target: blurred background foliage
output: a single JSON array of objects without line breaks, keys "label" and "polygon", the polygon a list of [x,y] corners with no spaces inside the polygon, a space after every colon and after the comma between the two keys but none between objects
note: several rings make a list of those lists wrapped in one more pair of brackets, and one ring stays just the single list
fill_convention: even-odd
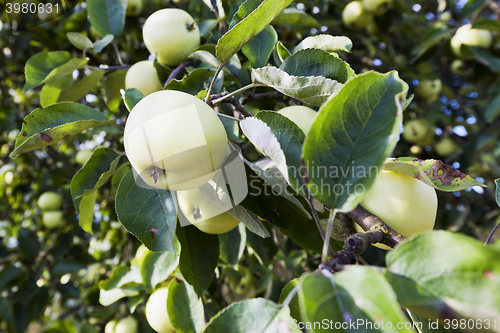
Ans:
[{"label": "blurred background foliage", "polygon": [[[82,54],[67,39],[66,32],[82,32],[93,41],[99,39],[87,18],[85,1],[75,5],[63,16],[44,19],[47,23],[40,25],[40,17],[25,14],[9,18],[0,3],[0,232],[0,331],[25,332],[101,332],[107,321],[126,316],[131,309],[124,299],[106,307],[100,306],[98,282],[107,279],[114,267],[132,259],[140,243],[117,222],[111,186],[99,190],[94,217],[94,235],[87,234],[79,227],[69,188],[71,179],[81,166],[75,159],[78,151],[104,146],[123,152],[122,131],[118,127],[102,126],[71,137],[56,145],[22,155],[15,160],[9,157],[25,116],[40,105],[40,87],[23,94],[25,64],[29,57],[41,51],[65,50],[80,58]],[[500,210],[495,201],[494,179],[500,177],[500,119],[486,114],[500,94],[499,68],[490,59],[500,59],[499,19],[494,10],[495,1],[397,0],[388,12],[376,18],[365,30],[351,30],[342,25],[341,14],[348,1],[312,0],[295,2],[290,6],[300,13],[296,23],[276,20],[273,25],[281,42],[290,50],[307,36],[320,34],[345,35],[353,41],[352,53],[340,54],[358,74],[371,69],[384,72],[396,69],[417,96],[404,114],[405,123],[413,119],[424,119],[433,131],[426,141],[419,144],[401,138],[394,152],[394,156],[412,156],[422,159],[439,159],[488,185],[484,190],[478,187],[451,194],[439,192],[439,208],[436,228],[462,232],[484,240],[499,220]],[[318,264],[318,255],[302,250],[278,231],[271,240],[253,239],[254,235],[247,236],[247,243],[254,243],[245,253],[237,268],[226,268],[222,285],[214,280],[206,295],[208,314],[213,315],[229,301],[259,295],[278,301],[280,291],[286,282]],[[160,8],[177,7],[188,11],[202,27],[202,43],[215,44],[226,28],[225,23],[217,23],[214,13],[200,0],[182,0],[172,1],[144,0],[143,10],[138,17],[127,17],[124,32],[116,43],[124,63],[129,64],[148,59],[149,54],[142,41],[141,27],[149,15]],[[124,70],[107,75],[78,101],[118,119],[122,126],[128,112],[124,105],[116,102],[119,89],[123,88]],[[465,23],[484,23],[494,34],[494,44],[488,52],[489,59],[474,56],[459,59],[450,48],[450,40],[456,30]],[[65,199],[62,208],[66,222],[64,228],[48,229],[41,222],[42,211],[36,205],[37,198],[46,191],[55,191]],[[101,52],[87,51],[90,65],[119,65],[113,46],[109,45]],[[420,81],[436,79],[442,81],[442,91],[434,101],[416,92]],[[247,103],[249,110],[282,108],[281,102],[270,98]],[[372,248],[362,256],[370,263],[384,265],[384,251]],[[245,275],[246,269],[252,273],[251,288],[234,295],[235,286]],[[444,138],[450,138],[455,145],[452,153],[439,155],[435,145]],[[223,0],[226,17],[230,19],[242,1]],[[246,142],[241,142],[244,153],[254,161],[259,154]],[[141,311],[136,311],[143,332],[151,331]],[[256,241],[266,254],[265,263],[253,251]],[[12,25],[21,24],[31,29],[13,33]],[[85,76],[84,69],[72,74],[75,81]],[[243,69],[251,68],[247,59],[240,54]],[[269,59],[275,65],[275,55]]]}]

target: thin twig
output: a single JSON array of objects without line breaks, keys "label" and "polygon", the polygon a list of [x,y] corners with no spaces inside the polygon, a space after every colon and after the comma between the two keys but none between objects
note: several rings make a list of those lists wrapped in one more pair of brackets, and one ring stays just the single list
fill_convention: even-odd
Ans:
[{"label": "thin twig", "polygon": [[231,116],[220,113],[216,113],[217,115],[217,116],[233,120],[234,121],[240,122],[242,120]]},{"label": "thin twig", "polygon": [[164,85],[163,89],[164,91],[169,82],[173,79],[177,79],[182,72],[185,68],[186,67],[191,65],[195,62],[193,60],[190,60],[183,62],[176,67],[171,73],[168,77]]},{"label": "thin twig", "polygon": [[376,229],[377,230],[381,230],[384,236],[381,242],[382,243],[392,248],[406,239],[405,237],[393,229],[379,218],[362,207],[363,206],[358,205],[354,210],[346,214],[366,232]]},{"label": "thin twig", "polygon": [[219,67],[218,67],[207,91],[207,95],[204,100],[207,104],[210,98],[210,95],[216,80],[219,74],[225,65],[225,63],[221,63]]},{"label": "thin twig", "polygon": [[336,211],[337,210],[333,209],[330,211],[330,215],[328,220],[328,224],[325,236],[325,238],[323,246],[321,263],[326,266],[328,250],[330,242],[329,242],[331,235],[336,214]]},{"label": "thin twig", "polygon": [[255,88],[253,87],[264,86],[260,84],[254,84],[252,83],[248,85],[236,90],[236,91],[226,93],[219,98],[215,99],[211,96],[209,98],[214,106],[235,95],[248,89]]},{"label": "thin twig", "polygon": [[491,0],[487,0],[486,3],[495,14],[500,18],[500,6],[497,1]]},{"label": "thin twig", "polygon": [[118,64],[119,62],[120,66],[123,66],[124,65],[120,55],[119,52],[118,48],[116,44],[117,43],[112,43],[116,54],[117,56]]},{"label": "thin twig", "polygon": [[211,95],[207,102],[209,106],[213,107],[217,105],[214,102],[214,100],[218,100],[222,102],[218,103],[225,103],[233,105],[235,109],[243,115],[243,117],[249,117],[253,116],[253,114],[246,110],[243,106],[236,98],[232,97],[227,98],[223,99],[223,98],[231,93],[227,92],[223,92],[225,93]]},{"label": "thin twig", "polygon": [[98,66],[100,67],[92,66],[88,66],[89,69],[92,69],[104,71],[111,71],[123,69],[127,69],[131,67],[131,65],[122,65],[120,66],[102,66],[104,67]]},{"label": "thin twig", "polygon": [[276,91],[275,92],[259,93],[258,94],[252,93],[245,97],[241,102],[243,104],[256,100],[267,98],[275,99],[284,104],[289,104],[290,101],[292,101],[297,105],[303,105],[303,102],[295,98],[293,98],[286,96],[283,93]]},{"label": "thin twig", "polygon": [[493,236],[500,227],[500,220],[499,222],[494,228],[490,234],[488,238],[485,243],[487,246],[491,241]]}]

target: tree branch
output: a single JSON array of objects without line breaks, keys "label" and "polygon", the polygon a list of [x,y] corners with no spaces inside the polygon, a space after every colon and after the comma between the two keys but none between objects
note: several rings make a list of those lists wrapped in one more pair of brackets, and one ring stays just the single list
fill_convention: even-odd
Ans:
[{"label": "tree branch", "polygon": [[486,3],[491,10],[500,18],[500,6],[497,1],[491,0],[487,0]]},{"label": "tree branch", "polygon": [[[233,105],[235,109],[243,115],[243,117],[251,117],[254,115],[253,114],[246,110],[240,102],[234,97],[229,97],[225,99],[224,99],[217,104],[224,103],[225,103]],[[229,94],[229,92],[223,92],[225,93],[216,94],[212,95],[209,97],[207,102],[209,106],[213,107],[215,106],[213,102],[211,102],[215,100],[219,100],[223,97]]]},{"label": "tree branch", "polygon": [[303,102],[297,99],[286,96],[280,92],[276,91],[275,92],[261,93],[255,94],[251,94],[242,100],[242,104],[245,104],[254,100],[262,99],[264,98],[268,98],[275,99],[284,104],[289,104],[290,101],[292,101],[297,105],[303,105]]},{"label": "tree branch", "polygon": [[376,229],[376,230],[380,230],[383,234],[383,240],[377,241],[393,248],[397,244],[405,240],[406,238],[392,228],[375,215],[366,210],[362,206],[358,205],[354,210],[346,214],[366,232]]},{"label": "tree branch", "polygon": [[163,91],[171,80],[176,79],[177,79],[185,68],[186,67],[191,65],[195,62],[193,60],[189,60],[184,62],[183,62],[176,67],[171,73],[168,77],[163,87]]}]

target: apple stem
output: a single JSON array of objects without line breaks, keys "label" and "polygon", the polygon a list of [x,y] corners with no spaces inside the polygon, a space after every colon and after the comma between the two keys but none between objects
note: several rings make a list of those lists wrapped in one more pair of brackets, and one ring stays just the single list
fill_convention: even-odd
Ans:
[{"label": "apple stem", "polygon": [[219,74],[225,65],[225,63],[221,63],[217,69],[213,78],[211,82],[207,92],[207,95],[204,100],[208,105],[208,103],[210,99],[210,95],[216,80]]},{"label": "apple stem", "polygon": [[122,66],[124,65],[121,57],[116,43],[112,43],[113,46],[116,54],[119,65]]}]

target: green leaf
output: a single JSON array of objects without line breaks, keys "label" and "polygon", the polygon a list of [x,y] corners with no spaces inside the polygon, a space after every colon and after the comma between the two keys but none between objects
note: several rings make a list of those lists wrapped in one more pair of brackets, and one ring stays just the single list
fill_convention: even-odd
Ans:
[{"label": "green leaf", "polygon": [[[291,292],[296,288],[299,283],[299,279],[295,278],[288,282],[282,290],[279,299],[279,303],[283,303],[283,302],[290,293]],[[289,303],[290,313],[291,316],[298,321],[301,321],[300,310],[299,304],[298,295],[295,295]]]},{"label": "green leaf", "polygon": [[243,254],[245,249],[246,239],[246,232],[244,224],[239,224],[237,227],[228,232],[218,235],[219,241],[219,254],[220,258],[227,263],[232,265],[236,265],[241,258]]},{"label": "green leaf", "polygon": [[493,99],[489,104],[485,112],[485,118],[487,122],[491,124],[492,123],[500,116],[500,95],[499,95]]},{"label": "green leaf", "polygon": [[471,28],[476,29],[483,29],[493,31],[500,31],[500,22],[497,20],[493,20],[485,18],[478,18],[478,19],[474,21]]},{"label": "green leaf", "polygon": [[262,217],[268,222],[281,228],[292,228],[305,222],[312,219],[308,212],[294,195],[288,191],[285,186],[255,164],[246,161],[245,169],[249,186],[249,195],[239,204],[258,216]]},{"label": "green leaf", "polygon": [[177,236],[181,245],[180,260],[179,266],[182,274],[188,283],[194,287],[195,292],[199,295],[208,288],[213,279],[218,262],[219,252],[219,248],[218,237],[215,235],[207,234],[199,230],[193,225],[177,228]]},{"label": "green leaf", "polygon": [[91,48],[93,48],[93,44],[91,40],[86,36],[80,33],[76,32],[67,32],[66,35],[68,39],[74,46],[80,50],[85,50]]},{"label": "green leaf", "polygon": [[65,51],[56,51],[54,52],[44,52],[38,53],[28,59],[25,68],[26,83],[22,91],[24,93],[54,77],[71,73],[77,69],[84,68],[87,63],[87,59],[72,58],[70,53]]},{"label": "green leaf", "polygon": [[92,225],[94,214],[94,206],[98,189],[104,185],[111,177],[117,168],[120,157],[115,151],[109,148],[99,148],[95,150],[90,158],[82,168],[76,173],[71,182],[70,188],[76,210],[80,216],[79,223],[82,229],[92,234]]},{"label": "green leaf", "polygon": [[260,220],[258,216],[239,205],[238,205],[231,209],[226,212],[243,223],[251,232],[256,234],[262,237],[269,237],[270,235]]},{"label": "green leaf", "polygon": [[69,101],[76,101],[82,98],[92,89],[93,89],[100,80],[104,74],[104,72],[100,70],[91,70],[89,75],[85,75],[82,79],[78,80],[74,85],[69,84],[69,85],[62,84],[61,80],[56,80],[54,85],[51,84],[52,80],[46,83],[42,89],[41,94],[41,105],[44,107],[58,102]]},{"label": "green leaf", "polygon": [[[414,332],[413,330],[403,327],[408,321],[397,302],[396,295],[382,273],[372,268],[357,266],[352,266],[331,277],[312,275],[306,276],[299,291],[299,302],[301,315],[305,323],[321,322],[325,319],[334,324],[327,329],[309,329],[308,332],[350,332],[349,325],[355,323],[360,325],[354,327],[354,331],[373,331],[366,325],[378,323],[380,329],[376,329],[377,332],[394,332],[398,324],[403,324],[402,328],[398,327],[397,332]],[[340,329],[335,329],[334,323],[348,325]],[[392,327],[388,328],[390,322]],[[386,325],[381,325],[382,321]]]},{"label": "green leaf", "polygon": [[364,193],[358,187],[368,190],[373,183],[386,158],[391,154],[399,136],[402,117],[402,106],[409,86],[397,76],[396,72],[381,74],[374,72],[369,72],[350,79],[340,93],[323,105],[306,139],[303,149],[303,157],[309,180],[307,185],[314,197],[322,202],[343,212],[352,211],[359,203]]},{"label": "green leaf", "polygon": [[123,30],[125,22],[125,15],[127,4],[126,0],[87,0],[87,10],[90,22],[97,32],[102,37],[112,34],[116,40],[121,34]]},{"label": "green leaf", "polygon": [[318,28],[321,26],[317,20],[308,14],[303,11],[296,8],[285,8],[272,22],[273,25],[284,26],[288,25],[295,26],[303,26],[314,27]]},{"label": "green leaf", "polygon": [[93,234],[92,227],[94,215],[94,208],[96,200],[97,194],[96,190],[95,191],[83,196],[76,201],[75,202],[75,209],[79,212],[79,216],[78,221],[81,228],[88,233]]},{"label": "green leaf", "polygon": [[337,56],[318,49],[305,49],[295,53],[284,60],[282,65],[278,68],[293,76],[321,76],[344,83],[356,75],[349,65]]},{"label": "green leaf", "polygon": [[8,264],[2,268],[2,271],[0,271],[0,290],[4,290],[12,281],[18,279],[23,273],[23,272],[20,268],[12,266]]},{"label": "green leaf", "polygon": [[119,166],[113,174],[111,180],[111,194],[114,198],[115,197],[120,183],[125,175],[132,169],[131,164],[127,161]]},{"label": "green leaf", "polygon": [[129,112],[131,112],[131,111],[138,102],[146,96],[136,88],[126,89],[123,95],[123,99],[126,106]]},{"label": "green leaf", "polygon": [[474,14],[475,12],[480,10],[484,5],[486,1],[487,0],[470,0],[465,3],[465,4],[460,12],[459,16],[461,19],[468,18]]},{"label": "green leaf", "polygon": [[105,92],[104,100],[108,108],[111,112],[115,112],[118,110],[121,100],[122,96],[120,90],[125,88],[125,80],[126,70],[120,70],[106,75],[106,79],[103,84]]},{"label": "green leaf", "polygon": [[178,241],[175,238],[174,245],[176,252],[167,252],[157,253],[148,251],[144,257],[141,267],[141,274],[144,285],[148,291],[153,291],[158,284],[166,280],[175,270],[179,264],[179,258],[178,254],[180,250]]},{"label": "green leaf", "polygon": [[278,39],[275,29],[269,25],[256,36],[245,45],[243,46],[242,51],[244,55],[248,58],[253,68],[263,67],[266,65]]},{"label": "green leaf", "polygon": [[202,300],[196,294],[192,286],[181,280],[174,279],[169,286],[168,293],[167,303],[166,305],[170,321],[174,327],[178,332],[193,333],[201,332],[203,329],[205,324],[204,311]]},{"label": "green leaf", "polygon": [[136,180],[132,169],[123,178],[118,189],[115,200],[115,207],[118,218],[120,222],[127,230],[133,234],[150,250],[154,252],[175,251],[173,244],[177,218],[176,208],[175,203],[170,191],[155,189],[147,189],[136,184],[136,182],[143,182],[138,175]]},{"label": "green leaf", "polygon": [[289,50],[279,41],[278,40],[276,47],[277,53],[281,62],[285,61],[291,54]]},{"label": "green leaf", "polygon": [[500,73],[500,58],[497,57],[491,53],[491,51],[482,48],[476,47],[469,47],[475,59],[480,63],[489,68],[492,72],[496,73]]},{"label": "green leaf", "polygon": [[214,74],[214,71],[209,69],[203,68],[198,68],[193,71],[181,80],[174,79],[169,82],[165,88],[165,90],[176,90],[185,92],[193,95],[197,94],[208,87],[212,78]]},{"label": "green leaf", "polygon": [[42,88],[40,92],[40,103],[42,107],[46,107],[53,104],[57,103],[61,94],[62,90],[72,85],[74,81],[72,73],[59,76],[55,77],[49,80]]},{"label": "green leaf", "polygon": [[408,277],[433,294],[440,297],[447,297],[472,306],[496,311],[500,319],[500,294],[491,292],[500,288],[500,249],[492,246],[485,246],[479,241],[461,234],[456,234],[446,231],[435,231],[417,236],[400,244],[386,256],[387,266],[391,273]]},{"label": "green leaf", "polygon": [[93,47],[97,53],[101,52],[103,48],[107,46],[109,44],[114,40],[114,36],[111,34],[106,34],[101,40],[97,41],[93,44]]},{"label": "green leaf", "polygon": [[24,119],[21,131],[16,141],[15,148],[10,156],[15,158],[24,153],[33,150],[42,148],[56,143],[71,135],[79,133],[84,130],[100,125],[115,123],[115,119],[110,120],[102,113],[82,104],[70,102],[63,102],[46,107],[43,109],[36,109],[26,116]]},{"label": "green leaf", "polygon": [[217,333],[221,332],[242,333],[254,332],[271,333],[279,333],[285,331],[279,327],[286,327],[286,332],[297,333],[301,332],[297,327],[290,316],[288,307],[282,308],[273,302],[262,298],[257,298],[233,303],[224,309],[211,319],[203,333]]},{"label": "green leaf", "polygon": [[[301,161],[302,146],[305,136],[302,130],[292,121],[286,117],[279,114],[279,113],[267,111],[260,111],[255,117],[267,124],[276,138],[283,152],[286,159],[286,166],[285,164],[287,178],[294,189],[298,191],[302,183],[299,170],[301,170],[300,159]],[[239,123],[241,125],[245,120]],[[258,148],[264,152],[260,147]],[[279,162],[273,161],[277,164]]]},{"label": "green leaf", "polygon": [[271,66],[252,70],[252,83],[259,85],[263,85],[268,86],[290,97],[299,99],[314,106],[321,106],[330,96],[335,95],[342,89],[344,85],[334,80],[328,79],[322,76],[310,77],[296,76],[292,76],[280,69]]},{"label": "green leaf", "polygon": [[210,52],[206,50],[199,50],[192,52],[187,58],[199,60],[212,67],[216,70],[220,65],[220,61]]},{"label": "green leaf", "polygon": [[[130,268],[123,265],[115,267],[109,279],[104,281],[100,281],[98,285],[100,290],[99,297],[99,301],[103,306],[107,306],[124,297],[131,296],[136,296],[143,287],[141,289],[142,278],[138,266],[132,265]],[[126,288],[127,285],[133,284],[135,288]]]},{"label": "green leaf", "polygon": [[[276,16],[292,2],[292,0],[266,0],[262,1],[256,0],[247,0],[240,8],[233,18],[230,28],[219,40],[216,47],[217,58],[223,63],[227,62],[232,56],[254,37],[260,33]],[[235,17],[241,20],[233,26],[233,20],[235,23]],[[254,6],[259,3],[258,7],[254,10]]]},{"label": "green leaf", "polygon": [[451,37],[453,30],[449,29],[444,30],[439,27],[438,27],[427,30],[418,46],[414,48],[411,53],[415,56],[410,60],[410,63],[414,63],[422,56],[431,48],[441,43],[445,40],[447,40]]},{"label": "green leaf", "polygon": [[402,157],[398,158],[392,158],[388,160],[383,169],[394,171],[417,179],[422,181],[428,185],[442,191],[451,192],[460,191],[473,186],[477,186],[486,187],[486,185],[479,182],[469,176],[450,166],[444,164],[439,160],[435,160],[431,159],[427,160],[421,160],[411,157]]},{"label": "green leaf", "polygon": [[303,49],[313,48],[320,49],[329,53],[332,52],[340,52],[338,51],[350,52],[352,46],[352,42],[348,37],[342,36],[334,36],[322,34],[322,35],[311,36],[306,38],[300,43],[294,49],[293,53]]},{"label": "green leaf", "polygon": [[233,16],[229,26],[229,30],[233,28],[233,27],[244,19],[251,13],[257,9],[263,2],[265,0],[247,0],[242,3],[238,9],[238,10]]},{"label": "green leaf", "polygon": [[[296,244],[302,248],[313,251],[319,254],[322,254],[323,241],[322,237],[314,220],[309,220],[304,223],[298,225],[288,229],[280,228],[281,232],[295,242]],[[343,246],[343,242],[341,242],[331,239],[330,244],[333,250],[337,251],[341,250]]]}]

